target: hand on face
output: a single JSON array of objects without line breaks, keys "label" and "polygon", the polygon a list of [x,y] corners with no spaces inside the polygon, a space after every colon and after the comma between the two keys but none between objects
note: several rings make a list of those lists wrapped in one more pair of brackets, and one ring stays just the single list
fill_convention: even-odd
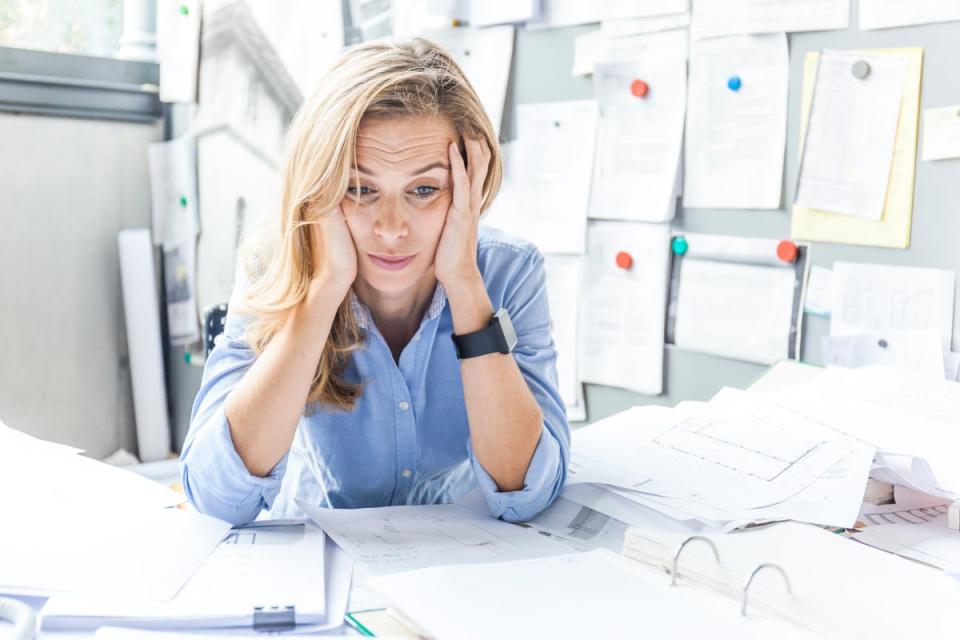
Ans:
[{"label": "hand on face", "polygon": [[479,275],[476,259],[478,229],[483,193],[483,187],[492,153],[485,141],[481,139],[465,139],[467,168],[456,144],[451,142],[448,149],[453,185],[453,196],[438,245],[434,262],[437,279],[447,288]]},{"label": "hand on face", "polygon": [[312,273],[312,285],[330,287],[345,296],[357,275],[357,255],[354,242],[346,222],[342,208],[338,205],[333,210],[316,215],[310,225],[311,237]]}]

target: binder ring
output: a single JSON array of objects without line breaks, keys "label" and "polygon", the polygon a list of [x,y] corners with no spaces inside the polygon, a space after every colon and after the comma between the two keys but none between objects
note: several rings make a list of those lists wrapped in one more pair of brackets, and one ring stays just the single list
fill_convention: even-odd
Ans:
[{"label": "binder ring", "polygon": [[716,546],[710,539],[704,536],[696,535],[687,538],[679,545],[673,557],[672,563],[671,578],[670,586],[675,586],[678,573],[678,560],[685,546],[692,541],[702,541],[707,543],[713,551],[717,563],[720,563],[720,557]]},{"label": "binder ring", "polygon": [[788,575],[782,567],[773,563],[762,563],[756,567],[750,575],[745,584],[742,591],[742,602],[741,615],[745,617],[747,615],[748,593],[749,588],[755,576],[761,571],[765,569],[770,568],[777,570],[782,577],[786,585],[786,590],[788,594],[792,594],[792,587]]}]

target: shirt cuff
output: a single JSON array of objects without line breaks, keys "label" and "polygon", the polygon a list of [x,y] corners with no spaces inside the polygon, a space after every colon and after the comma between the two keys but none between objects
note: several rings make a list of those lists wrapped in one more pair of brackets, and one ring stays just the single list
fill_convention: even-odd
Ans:
[{"label": "shirt cuff", "polygon": [[180,459],[181,473],[185,493],[192,504],[201,512],[238,525],[253,521],[262,508],[269,509],[280,489],[289,454],[285,455],[265,478],[250,474],[235,448],[230,433],[230,427],[223,410],[220,406],[198,430],[184,449]]},{"label": "shirt cuff", "polygon": [[499,491],[495,482],[478,461],[468,440],[469,453],[480,489],[493,515],[511,522],[524,522],[533,518],[551,504],[562,488],[563,479],[560,444],[544,424],[538,444],[527,470],[523,489],[507,492]]}]

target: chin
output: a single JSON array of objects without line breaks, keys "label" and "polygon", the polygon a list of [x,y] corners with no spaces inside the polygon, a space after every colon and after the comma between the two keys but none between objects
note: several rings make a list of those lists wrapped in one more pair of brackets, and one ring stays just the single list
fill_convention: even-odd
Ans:
[{"label": "chin", "polygon": [[361,270],[359,276],[372,288],[384,294],[397,294],[405,292],[415,287],[425,276],[430,269],[425,269],[413,263],[401,270],[393,272],[385,271],[372,266]]}]

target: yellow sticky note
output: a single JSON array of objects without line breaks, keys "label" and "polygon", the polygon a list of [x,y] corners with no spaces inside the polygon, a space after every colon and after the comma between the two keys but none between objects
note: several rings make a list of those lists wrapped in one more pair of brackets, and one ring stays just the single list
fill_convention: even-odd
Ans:
[{"label": "yellow sticky note", "polygon": [[[797,205],[792,206],[791,238],[804,240],[897,248],[906,248],[910,245],[917,149],[920,95],[923,61],[923,48],[916,47],[864,50],[868,54],[904,56],[907,64],[900,113],[894,146],[890,177],[881,220],[873,220],[832,213]],[[819,59],[819,52],[810,52],[805,56],[801,115],[800,148],[801,152],[811,109]]]}]

